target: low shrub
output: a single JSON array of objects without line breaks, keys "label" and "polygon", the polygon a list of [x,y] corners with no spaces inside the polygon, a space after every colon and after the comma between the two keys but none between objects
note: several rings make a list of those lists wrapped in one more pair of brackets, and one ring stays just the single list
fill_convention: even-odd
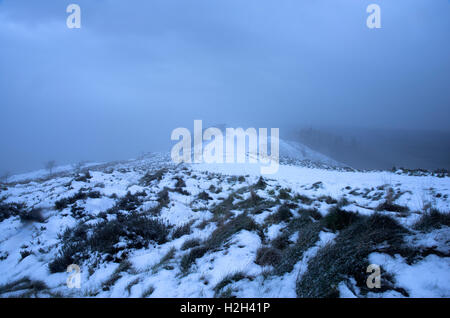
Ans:
[{"label": "low shrub", "polygon": [[318,198],[318,201],[323,202],[324,202],[329,205],[338,203],[338,201],[330,196],[328,195],[323,195]]},{"label": "low shrub", "polygon": [[321,229],[321,224],[318,222],[304,222],[302,227],[298,231],[298,236],[297,240],[294,244],[289,246],[283,250],[280,259],[279,263],[275,267],[273,273],[276,275],[282,275],[292,271],[296,263],[298,263],[303,258],[303,253],[316,244],[319,239],[319,233]]},{"label": "low shrub", "polygon": [[244,213],[239,215],[227,223],[221,226],[214,230],[207,242],[208,247],[211,249],[217,248],[229,238],[236,233],[242,230],[249,230],[247,231],[257,230],[258,228],[257,224],[249,217]]},{"label": "low shrub", "polygon": [[176,227],[173,232],[172,237],[175,239],[179,238],[185,235],[189,235],[191,232],[191,227],[192,223],[186,223],[186,224]]},{"label": "low shrub", "polygon": [[257,251],[256,260],[255,258],[255,263],[259,265],[264,266],[268,265],[273,266],[277,265],[280,262],[282,254],[281,254],[280,250],[270,247],[260,247]]},{"label": "low shrub", "polygon": [[291,198],[290,191],[289,189],[280,189],[279,192],[279,196],[278,194],[279,199],[286,200],[292,199]]},{"label": "low shrub", "polygon": [[21,203],[1,203],[0,206],[0,222],[11,217],[21,215],[25,213],[26,213],[26,205]]},{"label": "low shrub", "polygon": [[291,242],[290,241],[288,235],[287,235],[283,233],[278,236],[271,241],[271,246],[276,249],[281,250],[283,250],[288,247]]},{"label": "low shrub", "polygon": [[196,238],[192,239],[190,239],[185,241],[181,247],[181,250],[187,250],[192,248],[201,245],[201,243],[200,239]]},{"label": "low shrub", "polygon": [[94,252],[105,253],[111,255],[119,251],[121,248],[115,245],[120,242],[126,242],[127,248],[140,248],[145,247],[152,242],[159,244],[166,242],[169,230],[166,224],[158,220],[149,218],[145,215],[136,213],[131,213],[126,215],[118,214],[117,219],[109,221],[103,221],[94,225],[88,226],[81,224],[73,229],[68,229],[62,234],[61,239],[63,245],[57,257],[49,265],[50,272],[54,273],[66,270],[67,266],[73,263],[77,263]]},{"label": "low shrub", "polygon": [[286,221],[288,221],[293,215],[290,210],[290,208],[286,205],[284,204],[280,206],[276,212],[268,216],[266,220],[269,223],[278,223]]},{"label": "low shrub", "polygon": [[197,259],[202,257],[208,252],[209,248],[206,246],[200,246],[194,248],[190,250],[190,252],[184,255],[181,260],[180,265],[182,272],[187,272],[191,266],[196,260]]},{"label": "low shrub", "polygon": [[169,193],[169,189],[167,188],[162,189],[157,195],[157,202],[158,202],[157,206],[152,209],[151,210],[150,212],[154,215],[158,215],[162,209],[162,208],[167,207],[170,201]]},{"label": "low shrub", "polygon": [[361,216],[359,214],[342,210],[337,207],[332,207],[327,215],[322,219],[324,226],[333,231],[341,230],[358,220]]},{"label": "low shrub", "polygon": [[320,220],[322,219],[322,215],[317,209],[311,208],[309,209],[299,209],[298,212],[302,217],[309,217],[315,220]]},{"label": "low shrub", "polygon": [[89,182],[87,181],[93,177],[91,175],[88,169],[87,171],[82,174],[77,175],[74,179],[74,181],[83,182]]},{"label": "low shrub", "polygon": [[328,244],[324,247],[309,261],[307,270],[297,282],[296,288],[297,296],[300,297],[316,298],[321,297],[337,297],[339,294],[337,287],[340,282],[350,277],[354,277],[362,292],[367,291],[365,284],[368,262],[367,258],[369,254],[375,251],[380,244],[389,246],[389,250],[384,250],[384,252],[398,253],[402,251],[403,237],[408,231],[393,219],[387,216],[376,213],[370,216],[362,216],[346,227],[342,230],[333,243]]},{"label": "low shrub", "polygon": [[23,223],[34,222],[43,223],[45,220],[42,215],[42,208],[33,208],[31,209],[27,208],[26,204],[20,203],[0,203],[0,222],[11,217],[18,216]]},{"label": "low shrub", "polygon": [[0,296],[7,293],[18,292],[23,292],[21,296],[28,297],[33,295],[36,296],[37,292],[48,289],[48,286],[42,281],[37,280],[33,280],[27,277],[24,277],[9,283],[0,286]]},{"label": "low shrub", "polygon": [[305,195],[299,194],[298,194],[294,196],[294,200],[296,201],[300,201],[303,204],[310,205],[313,201],[314,200]]},{"label": "low shrub", "polygon": [[173,246],[161,259],[158,263],[153,266],[152,265],[152,270],[154,273],[160,268],[165,265],[175,256],[176,250]]},{"label": "low shrub", "polygon": [[55,202],[55,209],[60,211],[75,203],[80,200],[84,200],[88,198],[100,198],[101,196],[100,192],[96,191],[90,191],[86,192],[82,189],[79,190],[79,191],[72,196],[60,199]]},{"label": "low shrub", "polygon": [[184,255],[181,261],[181,268],[183,272],[187,272],[196,259],[204,256],[208,251],[213,250],[218,248],[228,239],[233,235],[238,232],[242,230],[246,230],[250,231],[255,230],[259,230],[257,224],[247,215],[243,213],[231,220],[227,223],[223,224],[214,230],[209,239],[201,246],[191,249],[190,253]]},{"label": "low shrub", "polygon": [[383,201],[385,202],[379,204],[376,208],[377,211],[381,211],[398,212],[408,212],[409,210],[409,208],[404,206],[399,205],[392,202],[387,201]]},{"label": "low shrub", "polygon": [[421,217],[413,226],[414,229],[422,231],[427,231],[440,228],[443,226],[450,226],[450,213],[443,213],[436,209],[431,209],[428,213],[424,213]]},{"label": "low shrub", "polygon": [[200,200],[209,201],[207,200],[212,200],[212,196],[211,198],[208,193],[205,191],[203,191],[199,193],[197,197]]},{"label": "low shrub", "polygon": [[45,220],[42,214],[42,209],[38,208],[34,208],[29,211],[24,211],[19,215],[22,222],[26,222],[24,223],[30,222],[34,222],[43,223]]},{"label": "low shrub", "polygon": [[215,293],[215,297],[222,297],[225,295],[224,294],[220,292],[228,285],[233,283],[247,278],[251,280],[254,278],[248,276],[243,272],[235,272],[237,273],[230,274],[225,276],[214,288]]},{"label": "low shrub", "polygon": [[149,186],[153,181],[161,181],[165,174],[168,170],[165,168],[158,170],[155,172],[148,172],[141,178],[140,183],[145,186]]}]

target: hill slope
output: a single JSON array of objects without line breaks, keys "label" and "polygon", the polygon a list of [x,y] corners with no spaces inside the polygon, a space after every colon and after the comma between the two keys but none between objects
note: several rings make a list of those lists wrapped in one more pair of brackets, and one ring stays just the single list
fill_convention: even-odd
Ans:
[{"label": "hill slope", "polygon": [[[410,176],[384,172],[355,172],[282,165],[277,174],[260,178],[258,166],[247,164],[221,165],[172,165],[167,155],[151,155],[144,159],[94,166],[77,173],[71,171],[49,178],[3,186],[0,195],[0,296],[75,297],[298,297],[450,297],[449,201],[450,179],[431,176]],[[66,267],[76,263],[81,268],[81,289],[68,289]],[[366,285],[368,264],[381,265],[381,288],[370,288]]]}]

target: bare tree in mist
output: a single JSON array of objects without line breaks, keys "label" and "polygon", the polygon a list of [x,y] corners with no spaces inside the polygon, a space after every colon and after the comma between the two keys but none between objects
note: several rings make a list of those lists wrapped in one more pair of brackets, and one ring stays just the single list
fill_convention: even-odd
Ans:
[{"label": "bare tree in mist", "polygon": [[54,167],[56,166],[56,162],[55,160],[51,160],[47,162],[46,162],[45,167],[48,171],[50,176],[51,175],[52,175]]},{"label": "bare tree in mist", "polygon": [[0,182],[5,183],[7,183],[11,175],[12,174],[8,171],[4,172],[0,177]]}]

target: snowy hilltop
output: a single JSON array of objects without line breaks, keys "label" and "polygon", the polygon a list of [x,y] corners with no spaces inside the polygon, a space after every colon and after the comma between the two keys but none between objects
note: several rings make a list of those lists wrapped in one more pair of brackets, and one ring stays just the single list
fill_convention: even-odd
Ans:
[{"label": "snowy hilltop", "polygon": [[[61,168],[51,177],[41,172],[12,178],[0,188],[0,297],[337,297],[450,297],[450,178],[428,174],[414,176],[399,172],[376,171],[366,172],[352,170],[299,144],[283,142],[280,147],[284,154],[277,174],[260,176],[258,166],[249,164],[172,164],[168,154],[151,154],[137,160],[91,165],[77,169]],[[67,267],[73,263],[80,268],[80,288],[69,288]],[[371,264],[379,267],[378,286],[371,285]]]}]

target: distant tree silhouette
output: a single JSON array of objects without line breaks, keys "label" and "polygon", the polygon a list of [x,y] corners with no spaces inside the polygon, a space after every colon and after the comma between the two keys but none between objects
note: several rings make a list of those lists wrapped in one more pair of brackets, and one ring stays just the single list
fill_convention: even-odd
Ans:
[{"label": "distant tree silhouette", "polygon": [[0,181],[4,183],[7,183],[9,178],[10,178],[11,175],[10,172],[7,171],[3,173],[0,178]]},{"label": "distant tree silhouette", "polygon": [[52,160],[51,160],[47,162],[46,162],[45,167],[48,171],[50,176],[51,175],[52,175],[53,170],[56,165],[56,161]]}]

